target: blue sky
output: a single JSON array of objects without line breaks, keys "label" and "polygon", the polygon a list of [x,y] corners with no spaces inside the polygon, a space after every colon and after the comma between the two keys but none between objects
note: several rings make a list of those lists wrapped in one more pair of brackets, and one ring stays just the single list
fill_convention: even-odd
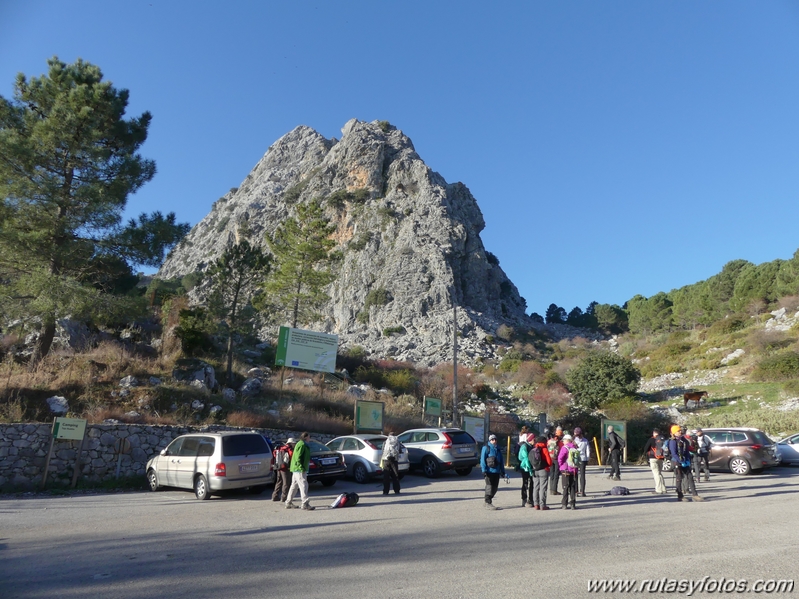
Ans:
[{"label": "blue sky", "polygon": [[303,123],[332,138],[350,118],[388,120],[411,138],[422,159],[450,182],[463,181],[476,197],[488,224],[481,237],[528,302],[528,310],[543,313],[552,301],[569,310],[593,301],[621,304],[637,293],[648,296],[709,277],[737,257],[757,263],[794,255],[799,239],[799,3],[718,1],[514,2],[315,2],[131,0],[3,0],[0,4],[0,94],[9,98],[16,72],[39,76],[53,54],[70,63],[80,57],[101,67],[107,79],[131,91],[130,116],[149,110],[154,118],[142,154],[157,161],[158,175],[130,200],[130,213],[173,210],[183,222],[197,223],[223,193],[240,183],[274,140]]}]

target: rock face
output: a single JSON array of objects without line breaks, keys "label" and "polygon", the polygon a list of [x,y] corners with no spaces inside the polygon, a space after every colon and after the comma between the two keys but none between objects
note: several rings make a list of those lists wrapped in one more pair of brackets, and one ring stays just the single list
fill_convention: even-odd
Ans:
[{"label": "rock face", "polygon": [[[479,235],[485,225],[480,209],[465,184],[448,183],[421,160],[407,135],[384,122],[365,123],[353,119],[344,126],[342,140],[330,139],[303,125],[277,140],[242,183],[214,203],[212,210],[171,253],[158,273],[161,278],[173,278],[206,269],[228,245],[243,237],[263,245],[264,233],[272,233],[284,219],[293,215],[297,204],[316,198],[325,200],[326,213],[337,226],[335,238],[344,257],[338,280],[327,290],[331,298],[321,322],[300,325],[340,335],[341,347],[361,346],[376,355],[430,364],[449,359],[453,333],[453,302],[456,306],[461,356],[465,361],[494,354],[492,345],[484,342],[501,324],[535,326],[525,314],[526,303],[500,267],[497,259],[485,250]],[[200,284],[196,297],[202,298],[203,288]]]}]

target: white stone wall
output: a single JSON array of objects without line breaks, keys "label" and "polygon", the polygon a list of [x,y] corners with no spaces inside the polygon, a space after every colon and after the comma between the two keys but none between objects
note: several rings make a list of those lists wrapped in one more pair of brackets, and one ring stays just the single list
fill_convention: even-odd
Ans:
[{"label": "white stone wall", "polygon": [[[81,458],[81,477],[97,482],[114,479],[116,471],[118,455],[115,451],[115,444],[118,439],[128,439],[131,447],[130,453],[122,455],[120,477],[145,476],[146,462],[172,441],[176,436],[192,432],[210,432],[224,430],[256,430],[275,440],[292,436],[299,437],[300,432],[270,429],[243,429],[221,426],[196,427],[116,424],[95,424],[87,426],[87,436]],[[0,424],[0,489],[28,489],[40,486],[51,437],[52,424]],[[62,441],[55,442],[48,473],[48,486],[62,486],[70,484],[80,441]],[[333,439],[334,435],[312,433],[314,439],[323,443]]]}]

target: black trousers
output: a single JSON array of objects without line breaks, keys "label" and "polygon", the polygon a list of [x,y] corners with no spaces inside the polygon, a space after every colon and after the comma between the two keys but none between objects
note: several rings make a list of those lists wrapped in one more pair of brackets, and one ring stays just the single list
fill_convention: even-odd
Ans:
[{"label": "black trousers", "polygon": [[691,466],[683,467],[677,464],[675,470],[675,474],[676,478],[675,485],[678,497],[678,499],[682,499],[685,493],[683,487],[684,481],[687,481],[687,489],[685,490],[693,496],[697,494],[693,476],[691,470]]},{"label": "black trousers", "polygon": [[533,486],[531,474],[521,469],[522,481],[521,496],[522,504],[525,505],[528,501],[532,504],[532,484]]},{"label": "black trousers", "polygon": [[393,489],[395,493],[400,493],[400,486],[398,466],[397,460],[393,458],[388,458],[384,460],[383,469],[383,493],[388,494],[390,485],[393,483]]},{"label": "black trousers", "polygon": [[486,484],[485,491],[485,503],[491,504],[493,498],[497,493],[500,477],[500,473],[485,473],[484,475]]},{"label": "black trousers", "polygon": [[563,509],[570,503],[573,508],[576,504],[576,475],[565,471],[560,473],[563,485],[563,496],[561,502]]},{"label": "black trousers", "polygon": [[553,460],[553,465],[550,470],[549,493],[554,494],[558,492],[558,482],[560,479],[560,475],[558,467],[557,459],[557,455]]},{"label": "black trousers", "polygon": [[611,476],[614,476],[620,478],[620,469],[621,449],[614,449],[610,451],[610,456]]},{"label": "black trousers", "polygon": [[581,460],[578,465],[578,472],[576,476],[577,481],[576,492],[579,493],[585,493],[586,485],[586,470],[587,462]]}]

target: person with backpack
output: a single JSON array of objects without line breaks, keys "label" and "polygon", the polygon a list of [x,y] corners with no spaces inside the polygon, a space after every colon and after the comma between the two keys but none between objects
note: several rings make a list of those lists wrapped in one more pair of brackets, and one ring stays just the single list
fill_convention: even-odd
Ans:
[{"label": "person with backpack", "polygon": [[550,495],[561,495],[558,491],[558,482],[560,478],[560,474],[557,465],[559,452],[562,446],[563,430],[559,425],[552,436],[547,442],[547,446],[550,456],[550,460],[556,467],[551,469],[549,483],[549,491]]},{"label": "person with backpack", "polygon": [[493,499],[497,492],[500,478],[505,476],[504,464],[500,448],[499,448],[496,435],[490,434],[488,444],[483,447],[480,460],[481,468],[486,483],[485,490],[485,508],[491,510],[498,510],[499,508],[493,505]]},{"label": "person with backpack", "polygon": [[273,468],[275,471],[275,481],[272,501],[286,501],[287,496],[290,483],[290,474],[289,469],[294,447],[296,440],[290,437],[282,446],[276,448],[273,452]]},{"label": "person with backpack", "polygon": [[648,458],[655,484],[655,494],[663,494],[667,493],[664,479],[662,473],[663,462],[665,456],[663,448],[665,441],[656,428],[652,433],[652,437],[648,440],[644,448],[644,455]]},{"label": "person with backpack", "polygon": [[525,434],[525,440],[520,442],[518,454],[519,464],[519,472],[521,473],[522,481],[521,495],[522,507],[533,507],[532,498],[533,491],[532,484],[532,478],[534,473],[529,458],[529,453],[532,447],[527,441],[527,437]]},{"label": "person with backpack", "polygon": [[547,438],[544,436],[540,436],[534,439],[534,443],[532,447],[528,452],[528,458],[532,471],[532,495],[531,497],[534,509],[539,510],[549,510],[546,504],[550,471],[553,465],[547,446]]},{"label": "person with backpack", "polygon": [[709,482],[709,456],[714,442],[705,434],[701,428],[697,428],[697,451],[700,464],[697,470],[697,475],[700,475],[700,470],[704,469],[704,475],[705,482]]},{"label": "person with backpack", "polygon": [[676,482],[677,500],[682,502],[685,494],[683,487],[683,481],[685,480],[693,501],[704,501],[697,493],[691,470],[691,463],[690,442],[683,434],[683,429],[678,425],[671,426],[671,438],[669,441],[669,449],[674,465],[674,470],[676,477]]},{"label": "person with backpack", "polygon": [[389,491],[389,487],[393,484],[393,489],[395,494],[400,494],[399,468],[398,463],[400,451],[400,444],[397,438],[391,430],[384,442],[382,455],[383,473],[383,495],[388,495]]},{"label": "person with backpack", "polygon": [[562,509],[576,509],[576,475],[578,471],[580,459],[580,451],[574,443],[571,435],[565,434],[563,437],[563,442],[558,454],[558,465],[563,485]]},{"label": "person with backpack", "polygon": [[618,481],[620,480],[620,464],[622,455],[622,451],[625,445],[624,441],[615,431],[613,425],[608,425],[607,430],[607,441],[609,457],[609,461],[611,469],[611,473],[607,478]]},{"label": "person with backpack", "polygon": [[586,497],[586,469],[591,456],[590,445],[586,437],[583,436],[581,427],[575,427],[574,432],[574,443],[580,452],[580,461],[578,465],[578,472],[576,482],[576,492],[578,496]]},{"label": "person with backpack", "polygon": [[297,507],[292,503],[295,492],[299,490],[301,498],[301,504],[300,509],[305,510],[314,510],[315,508],[309,504],[307,474],[308,476],[310,461],[310,448],[307,443],[310,439],[309,432],[303,432],[299,441],[295,446],[289,469],[292,475],[292,480],[285,503],[286,509],[294,509]]}]

